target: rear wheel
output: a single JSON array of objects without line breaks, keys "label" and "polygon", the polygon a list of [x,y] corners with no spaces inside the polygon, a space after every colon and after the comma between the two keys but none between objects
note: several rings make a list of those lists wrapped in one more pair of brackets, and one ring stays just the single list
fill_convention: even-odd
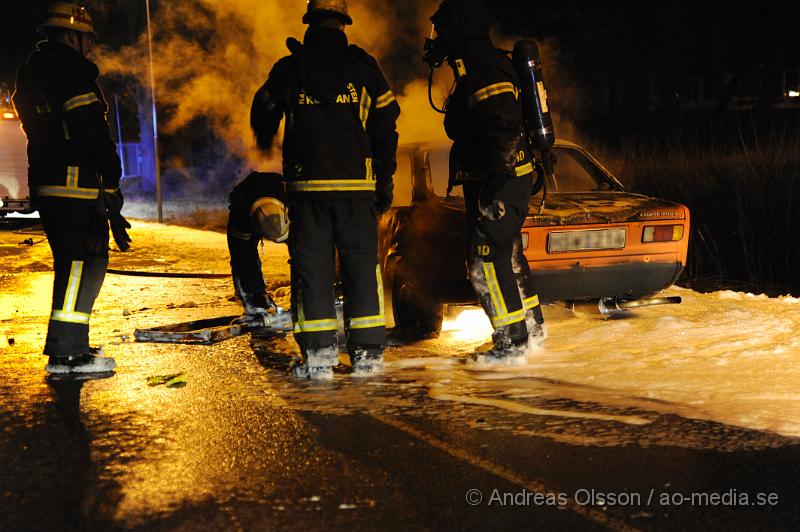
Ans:
[{"label": "rear wheel", "polygon": [[438,336],[441,329],[443,314],[443,306],[431,291],[425,288],[401,267],[397,269],[392,287],[392,305],[396,330],[402,334],[417,338],[430,338]]}]

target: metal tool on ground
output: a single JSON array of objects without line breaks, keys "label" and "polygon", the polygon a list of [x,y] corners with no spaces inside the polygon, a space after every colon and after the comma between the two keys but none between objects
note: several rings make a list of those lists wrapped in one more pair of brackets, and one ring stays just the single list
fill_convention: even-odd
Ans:
[{"label": "metal tool on ground", "polygon": [[250,332],[257,334],[261,336],[292,331],[292,324],[291,313],[279,307],[275,312],[263,314],[263,323],[255,324],[251,322],[243,322],[238,315],[228,316],[198,320],[144,329],[136,329],[134,333],[135,339],[140,342],[199,344],[208,345]]}]

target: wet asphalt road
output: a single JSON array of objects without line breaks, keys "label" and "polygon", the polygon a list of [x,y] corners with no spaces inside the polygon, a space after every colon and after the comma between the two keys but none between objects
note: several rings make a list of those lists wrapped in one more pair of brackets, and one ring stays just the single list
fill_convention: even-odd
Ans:
[{"label": "wet asphalt road", "polygon": [[[360,380],[349,375],[345,357],[333,383],[298,382],[285,374],[295,348],[291,338],[252,339],[244,336],[210,346],[138,344],[129,340],[133,328],[203,317],[236,313],[225,280],[211,281],[108,277],[92,323],[94,337],[121,365],[112,377],[97,380],[47,379],[40,354],[48,311],[51,278],[45,245],[19,246],[20,235],[0,231],[0,374],[0,530],[166,529],[233,530],[308,528],[409,529],[797,529],[800,524],[798,476],[800,452],[798,439],[680,417],[667,405],[638,398],[616,398],[600,390],[532,377],[514,370],[465,366],[454,355],[466,349],[453,336],[411,344],[396,340],[388,351],[385,374]],[[146,377],[184,371],[189,383],[182,388],[149,387]],[[112,263],[140,268],[164,262],[143,248],[130,259],[112,255]],[[220,271],[225,259],[207,267]]]}]

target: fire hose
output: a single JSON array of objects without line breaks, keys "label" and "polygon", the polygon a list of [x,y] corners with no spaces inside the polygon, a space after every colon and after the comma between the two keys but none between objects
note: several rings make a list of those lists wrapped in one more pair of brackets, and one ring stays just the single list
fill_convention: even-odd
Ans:
[{"label": "fire hose", "polygon": [[230,273],[223,274],[219,273],[207,273],[185,272],[154,272],[148,271],[126,270],[108,268],[106,273],[110,274],[128,276],[145,277],[172,278],[212,279],[221,279],[231,277]]}]

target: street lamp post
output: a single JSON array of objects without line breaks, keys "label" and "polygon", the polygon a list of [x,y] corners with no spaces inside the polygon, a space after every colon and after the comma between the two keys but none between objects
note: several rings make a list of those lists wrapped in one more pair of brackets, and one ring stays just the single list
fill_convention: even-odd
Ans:
[{"label": "street lamp post", "polygon": [[162,197],[162,193],[160,169],[158,142],[157,114],[156,109],[155,87],[153,61],[152,44],[152,38],[150,14],[150,0],[145,0],[146,6],[147,31],[148,35],[149,68],[152,108],[153,138],[156,188],[157,204],[157,214],[159,223],[163,223]]}]

